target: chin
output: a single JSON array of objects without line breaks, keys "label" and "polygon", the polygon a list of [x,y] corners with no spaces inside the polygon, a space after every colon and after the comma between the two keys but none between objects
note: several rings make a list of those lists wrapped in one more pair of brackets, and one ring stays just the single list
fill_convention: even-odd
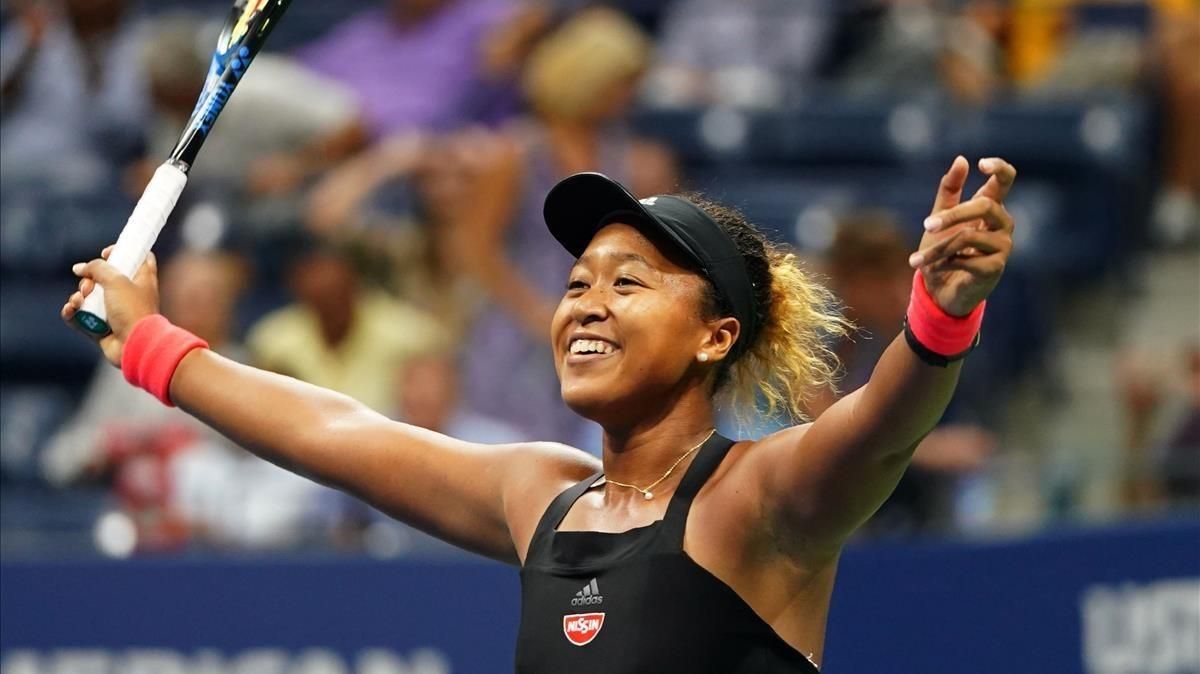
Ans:
[{"label": "chin", "polygon": [[591,382],[565,381],[561,384],[560,390],[563,401],[572,411],[589,420],[598,421],[597,416],[603,416],[603,410],[612,404],[611,395],[603,387]]},{"label": "chin", "polygon": [[561,386],[561,395],[564,402],[572,411],[584,418],[602,425],[616,424],[628,416],[631,406],[626,396],[609,383],[580,379],[564,381]]}]

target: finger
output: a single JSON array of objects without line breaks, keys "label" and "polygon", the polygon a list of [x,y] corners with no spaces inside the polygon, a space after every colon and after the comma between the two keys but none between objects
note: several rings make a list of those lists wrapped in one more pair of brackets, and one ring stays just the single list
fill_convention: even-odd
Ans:
[{"label": "finger", "polygon": [[102,285],[124,278],[123,274],[105,260],[98,258],[86,263],[77,263],[72,267],[72,271],[78,276],[91,279]]},{"label": "finger", "polygon": [[95,283],[92,279],[84,278],[79,281],[78,290],[85,298],[94,290]]},{"label": "finger", "polygon": [[1013,222],[1011,216],[999,202],[986,196],[980,196],[958,205],[953,208],[933,214],[926,221],[926,230],[933,231],[947,229],[960,223],[982,220],[985,224],[987,229],[1011,232],[1013,228]]},{"label": "finger", "polygon": [[989,177],[983,186],[975,193],[975,197],[984,196],[1000,202],[1006,198],[1015,181],[1017,173],[1013,165],[998,157],[982,158],[979,163],[979,170]]},{"label": "finger", "polygon": [[997,276],[1004,271],[1006,263],[1006,256],[998,253],[990,255],[969,258],[955,257],[946,260],[940,268],[948,270],[962,270],[981,277]]},{"label": "finger", "polygon": [[1007,251],[1012,244],[1006,234],[965,228],[961,228],[942,237],[910,256],[909,265],[914,268],[936,263],[955,256],[971,259]]},{"label": "finger", "polygon": [[969,165],[965,157],[960,155],[955,158],[946,174],[942,178],[935,199],[931,213],[935,213],[958,205],[969,170]]},{"label": "finger", "polygon": [[108,260],[112,252],[115,247],[115,244],[110,244],[103,249],[101,253],[101,259]]}]

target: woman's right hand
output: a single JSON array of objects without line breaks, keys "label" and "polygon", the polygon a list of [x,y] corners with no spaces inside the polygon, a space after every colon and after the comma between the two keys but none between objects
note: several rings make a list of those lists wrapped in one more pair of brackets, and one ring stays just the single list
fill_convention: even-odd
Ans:
[{"label": "woman's right hand", "polygon": [[104,289],[107,319],[112,332],[98,341],[107,361],[120,368],[124,343],[133,327],[141,318],[158,312],[157,264],[154,254],[150,253],[131,281],[106,261],[114,246],[109,246],[102,251],[101,258],[73,265],[72,270],[75,275],[81,278],[78,291],[72,294],[62,308],[61,316],[71,327],[76,327],[72,318],[98,283]]}]

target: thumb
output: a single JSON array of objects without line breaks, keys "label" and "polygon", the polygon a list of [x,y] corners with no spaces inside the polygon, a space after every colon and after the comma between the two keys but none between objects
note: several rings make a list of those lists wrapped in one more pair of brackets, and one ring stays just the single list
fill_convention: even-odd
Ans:
[{"label": "thumb", "polygon": [[118,269],[105,260],[98,258],[86,263],[76,263],[72,268],[73,273],[84,279],[89,279],[102,286],[106,286],[115,282],[129,281]]},{"label": "thumb", "polygon": [[142,286],[149,284],[157,285],[157,262],[155,254],[150,252],[133,277],[132,281],[135,285]]}]

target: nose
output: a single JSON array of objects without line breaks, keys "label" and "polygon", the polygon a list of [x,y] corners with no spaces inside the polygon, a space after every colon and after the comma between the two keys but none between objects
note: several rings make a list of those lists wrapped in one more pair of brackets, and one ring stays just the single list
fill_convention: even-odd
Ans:
[{"label": "nose", "polygon": [[605,288],[599,287],[592,287],[576,298],[571,308],[572,320],[580,325],[587,325],[593,322],[602,321],[609,317],[608,294]]}]

